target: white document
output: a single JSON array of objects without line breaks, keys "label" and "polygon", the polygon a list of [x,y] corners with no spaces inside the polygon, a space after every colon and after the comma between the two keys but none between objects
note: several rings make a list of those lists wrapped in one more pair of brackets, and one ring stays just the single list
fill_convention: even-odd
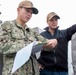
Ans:
[{"label": "white document", "polygon": [[46,44],[44,43],[40,43],[42,44],[35,44],[32,49],[32,54],[34,54],[42,50],[44,45]]},{"label": "white document", "polygon": [[29,60],[31,53],[35,53],[41,50],[42,50],[42,48],[43,44],[39,44],[37,43],[39,42],[35,41],[33,42],[27,46],[23,48],[17,52],[15,58],[12,70],[12,74],[13,73],[23,65]]}]

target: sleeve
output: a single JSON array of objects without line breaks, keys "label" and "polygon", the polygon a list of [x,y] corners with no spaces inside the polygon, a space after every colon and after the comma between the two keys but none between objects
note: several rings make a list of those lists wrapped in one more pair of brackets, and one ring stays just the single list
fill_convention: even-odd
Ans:
[{"label": "sleeve", "polygon": [[1,24],[0,29],[0,50],[4,53],[2,54],[11,56],[15,54],[16,52],[22,48],[24,47],[22,47],[23,45],[19,43],[18,43],[12,39],[11,35],[12,31],[11,30],[12,26],[11,28],[11,23],[7,21],[8,22],[3,22],[5,23]]},{"label": "sleeve", "polygon": [[[35,36],[38,42],[39,41],[43,43],[47,43],[47,40],[49,40],[43,37],[43,36],[36,32],[34,32]],[[55,48],[52,49],[50,48],[46,48],[42,50],[49,52]],[[60,38],[56,39],[59,40],[59,39]]]},{"label": "sleeve", "polygon": [[68,41],[71,40],[72,35],[76,32],[76,24],[75,24],[69,28],[66,29],[67,36],[66,37]]},{"label": "sleeve", "polygon": [[8,50],[11,46],[11,44],[9,35],[10,31],[10,27],[6,25],[8,25],[8,22],[4,22],[0,27],[0,51],[1,49],[3,53],[4,51]]},{"label": "sleeve", "polygon": [[49,40],[45,38],[37,32],[34,32],[34,33],[36,40],[41,42],[42,43],[47,43],[47,40]]}]

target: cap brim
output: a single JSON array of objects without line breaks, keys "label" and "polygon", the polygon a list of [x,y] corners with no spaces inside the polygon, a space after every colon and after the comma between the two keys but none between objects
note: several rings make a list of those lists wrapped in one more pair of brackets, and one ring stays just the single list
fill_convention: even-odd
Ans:
[{"label": "cap brim", "polygon": [[52,16],[47,20],[51,20],[53,17],[57,17],[55,18],[60,19],[60,17],[58,15],[54,15]]},{"label": "cap brim", "polygon": [[61,18],[57,15],[55,15],[51,18],[56,17],[58,19],[59,19]]},{"label": "cap brim", "polygon": [[38,14],[38,9],[34,7],[27,7],[25,8],[32,9],[33,9],[33,14]]},{"label": "cap brim", "polygon": [[38,9],[34,7],[32,8],[33,10],[33,14],[38,14]]}]

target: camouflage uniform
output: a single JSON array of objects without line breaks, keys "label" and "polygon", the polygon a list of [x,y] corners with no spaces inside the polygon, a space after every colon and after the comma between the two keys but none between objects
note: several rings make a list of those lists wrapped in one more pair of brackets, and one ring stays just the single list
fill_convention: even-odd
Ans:
[{"label": "camouflage uniform", "polygon": [[24,30],[24,27],[23,29],[21,25],[16,22],[16,20],[12,21],[7,21],[2,24],[0,28],[0,50],[2,50],[3,54],[3,65],[4,63],[3,68],[3,73],[2,71],[3,74],[1,75],[39,75],[38,66],[37,62],[35,58],[35,55],[31,55],[30,59],[20,68],[13,74],[11,74],[11,70],[13,65],[14,59],[16,52],[29,44],[35,40],[38,40],[42,42],[46,42],[46,39],[41,36],[37,33],[32,30],[26,26]]}]

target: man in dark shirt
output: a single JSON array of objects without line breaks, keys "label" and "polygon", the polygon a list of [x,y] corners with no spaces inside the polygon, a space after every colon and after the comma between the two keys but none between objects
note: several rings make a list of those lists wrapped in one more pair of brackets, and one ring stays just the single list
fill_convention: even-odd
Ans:
[{"label": "man in dark shirt", "polygon": [[58,19],[60,19],[60,17],[54,12],[52,12],[48,14],[47,17],[47,21],[48,27],[46,27],[44,32],[41,33],[42,36],[48,39],[61,38],[61,40],[59,41],[57,46],[49,51],[42,50],[39,58],[38,61],[40,65],[39,68],[40,66],[40,75],[68,75],[68,67],[67,56],[68,52],[67,54],[68,50],[68,43],[71,39],[72,35],[76,32],[76,25],[74,25],[64,30],[59,30],[58,27]]}]

